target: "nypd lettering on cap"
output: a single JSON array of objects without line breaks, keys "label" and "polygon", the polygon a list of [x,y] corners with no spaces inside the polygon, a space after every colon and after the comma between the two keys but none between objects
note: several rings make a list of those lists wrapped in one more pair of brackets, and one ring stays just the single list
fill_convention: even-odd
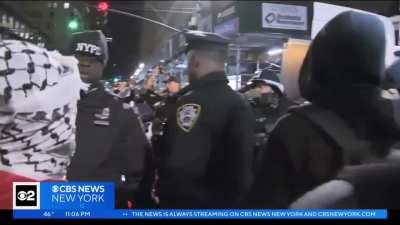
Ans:
[{"label": "nypd lettering on cap", "polygon": [[188,132],[192,129],[197,121],[198,117],[200,116],[201,110],[201,106],[197,104],[195,104],[189,103],[191,104],[186,104],[179,107],[177,111],[177,123],[178,125],[183,131]]},{"label": "nypd lettering on cap", "polygon": [[100,47],[97,46],[92,44],[86,43],[77,43],[77,47],[76,47],[75,51],[82,52],[84,52],[99,56],[101,55],[101,51]]}]

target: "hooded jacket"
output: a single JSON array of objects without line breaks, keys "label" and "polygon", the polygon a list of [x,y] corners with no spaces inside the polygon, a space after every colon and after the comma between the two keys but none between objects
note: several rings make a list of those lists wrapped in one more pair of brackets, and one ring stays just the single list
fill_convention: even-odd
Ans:
[{"label": "hooded jacket", "polygon": [[[382,91],[379,87],[384,79],[385,59],[385,33],[383,24],[375,16],[349,11],[340,14],[331,20],[319,33],[313,41],[304,61],[299,80],[301,94],[316,107],[333,112],[342,118],[354,131],[359,139],[368,143],[368,151],[374,158],[384,157],[390,147],[398,137],[398,129],[394,116],[395,108],[392,100],[386,99],[381,96]],[[267,144],[261,170],[256,177],[250,197],[251,207],[257,207],[286,208],[292,202],[305,192],[334,177],[343,166],[343,150],[309,120],[293,113],[282,117],[273,131]]]}]

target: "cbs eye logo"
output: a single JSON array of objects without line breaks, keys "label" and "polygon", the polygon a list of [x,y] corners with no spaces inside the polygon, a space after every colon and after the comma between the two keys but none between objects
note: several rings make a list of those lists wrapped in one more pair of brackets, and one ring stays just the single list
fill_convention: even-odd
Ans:
[{"label": "cbs eye logo", "polygon": [[40,209],[40,183],[38,182],[13,182],[13,209]]},{"label": "cbs eye logo", "polygon": [[17,192],[17,199],[22,202],[25,201],[36,201],[35,195],[36,193],[34,191],[30,190],[27,192],[26,192],[22,190]]}]

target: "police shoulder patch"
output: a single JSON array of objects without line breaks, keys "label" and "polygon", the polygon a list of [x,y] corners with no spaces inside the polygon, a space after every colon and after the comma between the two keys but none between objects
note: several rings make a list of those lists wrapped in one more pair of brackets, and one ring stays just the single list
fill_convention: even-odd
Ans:
[{"label": "police shoulder patch", "polygon": [[192,129],[197,121],[197,120],[200,115],[201,111],[201,107],[199,104],[189,103],[190,104],[185,104],[181,106],[177,109],[177,124],[183,131],[188,132]]}]

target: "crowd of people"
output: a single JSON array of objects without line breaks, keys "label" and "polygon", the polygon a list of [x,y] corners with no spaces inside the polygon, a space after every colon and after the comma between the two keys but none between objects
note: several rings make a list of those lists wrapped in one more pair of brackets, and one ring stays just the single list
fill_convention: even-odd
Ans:
[{"label": "crowd of people", "polygon": [[25,42],[4,39],[0,43],[0,184],[0,208],[12,208],[12,182],[23,181],[110,181],[115,183],[115,208],[344,208],[399,208],[398,193],[400,167],[398,149],[400,134],[399,61],[395,61],[388,69],[385,65],[387,34],[381,21],[373,15],[350,11],[338,15],[328,22],[313,40],[302,65],[299,79],[300,93],[306,101],[303,105],[292,101],[285,95],[285,87],[280,81],[281,74],[267,67],[258,70],[248,84],[237,91],[230,88],[225,72],[229,40],[218,34],[191,30],[183,32],[186,38],[187,72],[189,85],[181,87],[178,77],[169,76],[164,79],[166,90],[156,91],[155,80],[161,70],[158,66],[149,72],[142,89],[132,79],[120,83],[118,89],[106,90],[101,82],[103,71],[109,58],[106,40],[101,31],[86,31],[73,34],[70,47],[72,56],[64,56]]}]

